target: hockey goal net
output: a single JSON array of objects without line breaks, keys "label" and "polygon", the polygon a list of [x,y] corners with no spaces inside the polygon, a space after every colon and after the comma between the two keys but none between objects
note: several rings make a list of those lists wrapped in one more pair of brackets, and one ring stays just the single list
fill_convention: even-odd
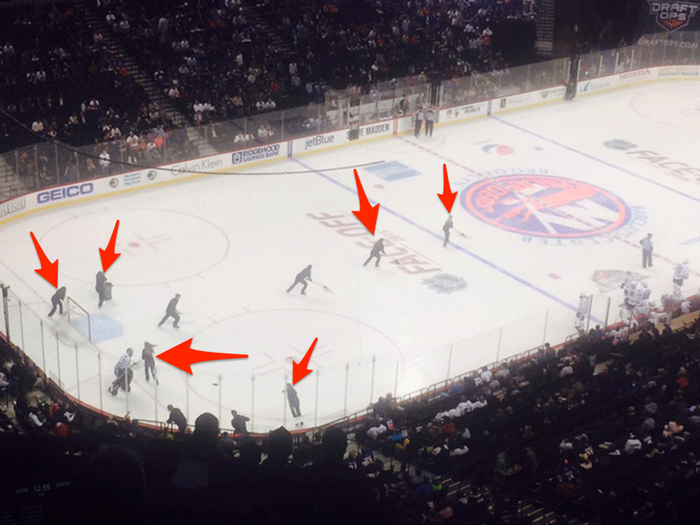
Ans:
[{"label": "hockey goal net", "polygon": [[90,342],[92,342],[92,327],[91,316],[87,310],[71,297],[69,296],[66,301],[67,309],[67,315],[69,323]]}]

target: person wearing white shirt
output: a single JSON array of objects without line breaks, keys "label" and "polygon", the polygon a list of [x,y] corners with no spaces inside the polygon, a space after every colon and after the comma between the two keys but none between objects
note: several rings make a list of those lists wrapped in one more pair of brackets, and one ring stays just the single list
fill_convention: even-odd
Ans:
[{"label": "person wearing white shirt", "polygon": [[27,417],[30,421],[35,427],[40,428],[44,425],[43,424],[39,419],[35,412],[31,411]]},{"label": "person wearing white shirt", "polygon": [[639,450],[641,450],[642,446],[641,441],[632,434],[630,434],[629,438],[626,442],[624,446],[625,453],[629,455]]},{"label": "person wearing white shirt", "polygon": [[120,358],[114,368],[115,379],[109,388],[109,391],[114,397],[120,388],[130,391],[130,384],[133,376],[133,372],[130,368],[131,364],[131,358],[133,354],[133,348],[128,348],[125,353]]},{"label": "person wearing white shirt", "polygon": [[689,276],[689,269],[688,264],[689,262],[686,258],[682,263],[678,263],[674,269],[673,280],[674,287],[681,288],[684,282]]},{"label": "person wearing white shirt", "polygon": [[99,164],[103,175],[109,175],[110,157],[108,152],[105,148],[99,156]]}]

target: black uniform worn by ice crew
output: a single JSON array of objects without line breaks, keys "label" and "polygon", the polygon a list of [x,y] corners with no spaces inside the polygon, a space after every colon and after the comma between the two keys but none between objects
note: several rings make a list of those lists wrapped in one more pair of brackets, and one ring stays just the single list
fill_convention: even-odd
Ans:
[{"label": "black uniform worn by ice crew", "polygon": [[142,351],[142,358],[144,362],[145,377],[146,381],[150,381],[149,372],[154,379],[157,385],[159,382],[156,376],[154,348],[156,345],[150,343],[146,341],[144,343],[144,347]]},{"label": "black uniform worn by ice crew", "polygon": [[384,239],[380,238],[374,245],[368,258],[364,263],[363,266],[365,266],[369,263],[372,258],[376,258],[377,260],[375,266],[379,267],[379,263],[381,259],[381,254],[385,254],[384,247]]},{"label": "black uniform worn by ice crew", "polygon": [[54,294],[51,299],[52,308],[48,315],[50,318],[54,314],[57,308],[59,309],[59,314],[63,315],[63,301],[66,297],[66,287],[60,287]]},{"label": "black uniform worn by ice crew", "polygon": [[241,414],[238,414],[236,410],[232,410],[231,413],[232,416],[231,425],[235,433],[245,436],[249,435],[246,424],[250,419],[250,418]]},{"label": "black uniform worn by ice crew", "polygon": [[174,319],[173,326],[175,328],[179,328],[178,324],[180,320],[180,316],[177,310],[177,305],[181,294],[176,294],[174,298],[170,300],[166,309],[166,313],[157,326],[161,326],[170,316]]},{"label": "black uniform worn by ice crew", "polygon": [[187,421],[185,416],[180,409],[172,406],[173,405],[168,405],[167,408],[169,411],[169,417],[165,424],[173,424],[177,426],[179,430],[179,432],[184,434],[186,431]]},{"label": "black uniform worn by ice crew", "polygon": [[104,273],[100,271],[96,275],[96,286],[95,288],[98,294],[99,299],[98,308],[101,308],[105,300],[111,300],[111,292],[112,284],[108,282],[106,277]]},{"label": "black uniform worn by ice crew", "polygon": [[288,401],[290,409],[294,418],[301,416],[300,407],[300,401],[297,393],[291,383],[287,383],[285,391]]},{"label": "black uniform worn by ice crew", "polygon": [[311,273],[312,265],[308,265],[307,267],[297,274],[294,281],[291,286],[287,289],[287,293],[291,291],[297,284],[302,284],[303,288],[302,289],[301,294],[305,294],[305,290],[307,289],[308,285],[307,278],[309,282],[312,281],[311,277]]},{"label": "black uniform worn by ice crew", "polygon": [[453,228],[453,222],[452,217],[453,216],[449,215],[447,220],[443,226],[444,238],[444,246],[446,246],[449,241],[450,235],[450,229]]}]

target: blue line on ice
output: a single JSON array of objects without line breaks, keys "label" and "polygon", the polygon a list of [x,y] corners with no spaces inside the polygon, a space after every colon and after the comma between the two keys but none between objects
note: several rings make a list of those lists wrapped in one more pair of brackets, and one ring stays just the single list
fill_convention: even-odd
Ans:
[{"label": "blue line on ice", "polygon": [[[453,248],[475,259],[481,263],[527,287],[549,299],[573,311],[577,311],[577,308],[534,284],[516,275],[492,262],[465,248],[455,244],[451,244]],[[442,242],[443,236],[415,222],[403,215],[382,204],[380,210],[396,217],[416,228],[426,234]],[[357,189],[346,185],[297,159],[292,158],[291,160],[305,168],[313,172],[324,179],[354,194],[357,194]],[[376,201],[369,200],[374,205]]]},{"label": "blue line on ice", "polygon": [[600,163],[612,168],[623,172],[636,178],[640,179],[684,197],[692,200],[696,202],[700,202],[700,198],[693,197],[679,190],[667,186],[657,181],[648,178],[599,158],[570,146],[568,146],[555,140],[539,134],[520,126],[504,120],[502,118],[491,116],[490,118],[494,119],[503,124],[514,128],[560,147],[568,150]]}]

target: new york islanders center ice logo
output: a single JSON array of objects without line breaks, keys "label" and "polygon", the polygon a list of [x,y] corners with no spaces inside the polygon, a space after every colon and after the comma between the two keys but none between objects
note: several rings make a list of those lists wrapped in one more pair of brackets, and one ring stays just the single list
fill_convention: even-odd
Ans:
[{"label": "new york islanders center ice logo", "polygon": [[467,187],[460,196],[461,205],[478,219],[499,228],[525,235],[555,238],[581,238],[594,236],[620,228],[628,222],[631,216],[629,208],[620,198],[605,190],[589,184],[565,178],[545,175],[508,175],[477,182]]}]

